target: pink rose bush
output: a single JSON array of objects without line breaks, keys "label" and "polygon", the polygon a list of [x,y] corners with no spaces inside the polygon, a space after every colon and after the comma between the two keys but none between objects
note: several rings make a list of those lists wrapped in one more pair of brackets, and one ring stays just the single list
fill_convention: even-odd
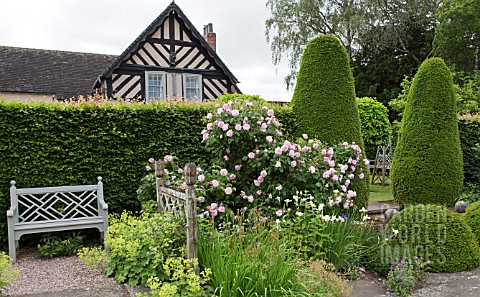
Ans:
[{"label": "pink rose bush", "polygon": [[[359,182],[364,176],[362,165],[365,161],[360,147],[354,143],[345,143],[327,146],[305,135],[294,142],[282,133],[280,123],[275,116],[274,110],[250,101],[237,99],[224,104],[216,104],[216,110],[212,110],[206,117],[206,124],[201,136],[207,151],[212,155],[212,163],[201,166],[197,185],[197,196],[202,196],[203,204],[198,201],[200,213],[208,212],[208,207],[214,203],[235,210],[260,206],[272,210],[272,216],[278,215],[273,210],[282,209],[286,201],[300,191],[309,193],[317,205],[321,203],[334,212],[341,212],[355,206],[356,193],[352,190],[352,186]],[[170,168],[166,175],[166,180],[171,180],[171,187],[181,188],[183,181],[178,169]],[[167,165],[172,162],[173,156],[168,155],[163,158]],[[171,175],[178,176],[172,180]]]}]

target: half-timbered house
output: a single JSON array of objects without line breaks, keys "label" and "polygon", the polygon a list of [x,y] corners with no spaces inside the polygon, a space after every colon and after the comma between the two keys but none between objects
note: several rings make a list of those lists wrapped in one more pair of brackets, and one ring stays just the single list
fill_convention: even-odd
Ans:
[{"label": "half-timbered house", "polygon": [[215,99],[226,93],[241,93],[237,85],[238,81],[216,53],[216,36],[211,23],[204,27],[202,36],[178,6],[173,1],[130,45],[120,56],[81,53],[0,46],[0,99],[21,100],[29,99],[40,100],[67,100],[89,95],[101,89],[108,98],[134,99],[149,102],[153,100],[172,98],[173,99],[183,98],[189,100],[208,100]]},{"label": "half-timbered house", "polygon": [[211,24],[204,27],[204,36],[200,34],[178,6],[173,1],[111,65],[98,79],[96,87],[101,87],[105,90],[108,97],[127,98],[139,98],[148,101],[167,98],[183,98],[187,100],[204,100],[215,99],[226,93],[239,93],[238,81],[216,53],[216,37]]}]

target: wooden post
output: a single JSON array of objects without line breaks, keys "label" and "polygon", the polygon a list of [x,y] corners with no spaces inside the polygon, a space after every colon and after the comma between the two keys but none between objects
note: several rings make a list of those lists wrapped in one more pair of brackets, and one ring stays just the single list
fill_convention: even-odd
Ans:
[{"label": "wooden post", "polygon": [[187,259],[194,259],[198,257],[198,244],[197,227],[196,204],[196,197],[194,188],[197,178],[197,169],[195,163],[187,163],[184,170],[185,181],[187,185],[186,190],[186,202],[185,206],[187,226]]},{"label": "wooden post", "polygon": [[164,176],[164,168],[165,170],[164,162],[161,160],[155,162],[155,166],[156,184],[157,204],[157,205],[163,213],[164,211],[165,213],[165,206],[162,199],[160,199],[161,195],[160,192],[161,188],[163,188],[165,184],[163,176]]}]

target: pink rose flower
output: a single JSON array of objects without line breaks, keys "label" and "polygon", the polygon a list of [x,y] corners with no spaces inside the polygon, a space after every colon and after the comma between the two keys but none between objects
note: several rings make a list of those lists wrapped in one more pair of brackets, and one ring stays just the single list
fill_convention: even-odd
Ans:
[{"label": "pink rose flower", "polygon": [[359,178],[361,181],[364,177],[364,174],[362,173],[359,174]]},{"label": "pink rose flower", "polygon": [[267,176],[267,172],[264,170],[263,171],[262,170],[260,174],[262,177],[266,177]]},{"label": "pink rose flower", "polygon": [[280,155],[282,154],[282,148],[281,147],[277,147],[275,150],[275,154]]},{"label": "pink rose flower", "polygon": [[272,117],[274,114],[274,110],[270,109],[267,111],[267,115],[270,117]]},{"label": "pink rose flower", "polygon": [[185,182],[181,184],[180,188],[183,190],[185,190],[187,186]]},{"label": "pink rose flower", "polygon": [[271,136],[267,136],[266,139],[267,142],[270,143],[273,141],[273,137]]},{"label": "pink rose flower", "polygon": [[250,125],[248,123],[244,123],[246,124],[243,124],[243,129],[246,131],[250,130]]},{"label": "pink rose flower", "polygon": [[235,126],[235,130],[240,131],[242,128],[243,127],[239,124],[236,124]]},{"label": "pink rose flower", "polygon": [[235,165],[235,170],[240,171],[242,167],[242,165]]},{"label": "pink rose flower", "polygon": [[230,180],[235,180],[236,179],[236,175],[235,174],[231,174],[229,177]]},{"label": "pink rose flower", "polygon": [[291,163],[291,167],[295,168],[297,166],[297,162],[296,161],[292,161]]},{"label": "pink rose flower", "polygon": [[231,114],[233,114],[231,115],[235,117],[239,115],[239,111],[235,109],[233,110],[232,110]]},{"label": "pink rose flower", "polygon": [[205,176],[203,174],[198,176],[198,181],[203,182],[205,180]]},{"label": "pink rose flower", "polygon": [[209,136],[209,135],[210,134],[207,133],[203,134],[203,141],[204,141],[208,140]]},{"label": "pink rose flower", "polygon": [[226,134],[227,137],[232,137],[233,135],[233,131],[232,130],[228,130]]},{"label": "pink rose flower", "polygon": [[206,127],[208,131],[209,130],[212,130],[213,128],[213,123],[208,123]]},{"label": "pink rose flower", "polygon": [[218,187],[220,183],[220,182],[216,180],[212,180],[211,183],[213,187]]},{"label": "pink rose flower", "polygon": [[151,169],[151,167],[147,165],[146,168],[145,166],[146,171],[150,171]]},{"label": "pink rose flower", "polygon": [[153,163],[156,161],[152,158],[151,157],[148,161],[150,162],[148,163]]},{"label": "pink rose flower", "polygon": [[283,212],[282,209],[280,209],[276,211],[276,215],[279,217],[282,216]]},{"label": "pink rose flower", "polygon": [[164,161],[167,163],[172,161],[173,159],[174,158],[170,155],[166,155],[165,157],[164,155]]},{"label": "pink rose flower", "polygon": [[225,187],[225,193],[228,195],[232,194],[232,188],[231,187],[227,187],[226,189]]},{"label": "pink rose flower", "polygon": [[222,204],[218,209],[218,212],[223,213],[225,212],[225,208]]},{"label": "pink rose flower", "polygon": [[306,134],[302,134],[303,139],[306,139],[304,140],[308,139],[308,135]]},{"label": "pink rose flower", "polygon": [[227,176],[228,172],[226,169],[221,169],[220,172],[221,176]]},{"label": "pink rose flower", "polygon": [[248,158],[253,159],[255,156],[256,155],[252,152],[251,151],[248,155]]},{"label": "pink rose flower", "polygon": [[201,203],[203,203],[205,200],[204,196],[200,196],[196,198],[198,199],[197,200]]}]

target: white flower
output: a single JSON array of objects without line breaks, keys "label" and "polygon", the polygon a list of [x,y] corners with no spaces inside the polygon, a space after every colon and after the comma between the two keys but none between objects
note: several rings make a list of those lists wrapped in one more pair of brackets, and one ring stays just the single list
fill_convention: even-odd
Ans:
[{"label": "white flower", "polygon": [[302,216],[304,214],[301,212],[296,212],[297,217],[298,216]]},{"label": "white flower", "polygon": [[313,173],[311,174],[315,173],[316,170],[315,167],[311,166],[309,168],[310,173]]},{"label": "white flower", "polygon": [[276,189],[276,190],[281,191],[282,189],[282,185],[281,184],[277,186]]},{"label": "white flower", "polygon": [[281,162],[279,161],[277,161],[275,167],[279,168],[280,166],[281,168]]},{"label": "white flower", "polygon": [[392,230],[393,234],[396,235],[398,234],[399,230],[393,229]]},{"label": "white flower", "polygon": [[319,211],[323,211],[323,209],[325,205],[322,203],[320,205],[319,203],[318,209]]},{"label": "white flower", "polygon": [[363,215],[362,221],[370,220],[372,218],[367,215],[365,215],[364,217]]},{"label": "white flower", "polygon": [[363,208],[358,211],[366,213],[368,211],[364,208],[366,207],[361,207]]},{"label": "white flower", "polygon": [[329,215],[325,215],[322,217],[323,221],[327,221],[326,222],[330,221],[330,219],[331,219]]}]

